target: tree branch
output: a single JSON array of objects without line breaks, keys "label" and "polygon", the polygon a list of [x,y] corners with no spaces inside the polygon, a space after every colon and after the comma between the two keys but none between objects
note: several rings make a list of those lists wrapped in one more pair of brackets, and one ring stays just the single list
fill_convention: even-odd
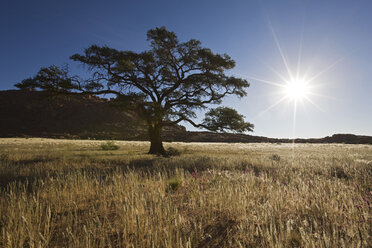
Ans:
[{"label": "tree branch", "polygon": [[163,122],[163,125],[166,126],[170,126],[175,125],[181,122],[182,121],[186,121],[188,122],[193,126],[197,128],[204,128],[208,130],[210,129],[205,125],[201,124],[197,124],[193,121],[191,119],[184,117],[182,117],[174,121],[167,122]]}]

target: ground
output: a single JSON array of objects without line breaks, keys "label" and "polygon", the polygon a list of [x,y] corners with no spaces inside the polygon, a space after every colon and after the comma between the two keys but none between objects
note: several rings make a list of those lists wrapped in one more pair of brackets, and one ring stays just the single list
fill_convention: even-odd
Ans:
[{"label": "ground", "polygon": [[0,247],[367,247],[372,244],[371,235],[372,145],[314,144],[283,144],[165,143],[166,148],[172,147],[172,154],[179,155],[166,158],[146,154],[149,147],[149,142],[133,142],[117,141],[113,142],[80,140],[26,139],[0,139]]}]

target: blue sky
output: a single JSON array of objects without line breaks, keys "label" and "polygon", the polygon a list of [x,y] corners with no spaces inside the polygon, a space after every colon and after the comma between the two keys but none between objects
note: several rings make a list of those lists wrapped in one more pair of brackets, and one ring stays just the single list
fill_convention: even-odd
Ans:
[{"label": "blue sky", "polygon": [[[75,53],[79,53],[92,44],[106,45],[118,49],[140,51],[147,49],[146,31],[154,27],[165,26],[170,30],[176,32],[181,42],[193,38],[200,40],[205,47],[209,47],[215,52],[229,54],[236,62],[236,67],[230,73],[247,79],[251,84],[247,97],[240,99],[231,97],[225,100],[223,104],[235,108],[255,125],[254,135],[276,137],[321,137],[338,133],[348,133],[372,135],[372,14],[372,1],[303,1],[299,0],[277,1],[260,0],[244,1],[181,1],[177,0],[159,1],[73,1],[67,0],[41,1],[37,0],[29,1],[5,0],[0,2],[0,90],[13,89],[13,84],[35,74],[40,67],[70,63],[69,56]],[[295,129],[293,129],[293,101],[286,99],[271,109],[266,110],[284,95],[279,93],[280,88],[251,78],[284,83],[272,69],[288,78],[288,74],[277,45],[272,30],[276,36],[289,68],[295,73],[297,68],[299,55],[301,50],[300,76],[307,74],[306,78],[324,72],[312,82],[312,92],[318,95],[308,95],[313,104],[306,100],[298,102],[295,121]],[[187,125],[188,130],[195,130]]]}]

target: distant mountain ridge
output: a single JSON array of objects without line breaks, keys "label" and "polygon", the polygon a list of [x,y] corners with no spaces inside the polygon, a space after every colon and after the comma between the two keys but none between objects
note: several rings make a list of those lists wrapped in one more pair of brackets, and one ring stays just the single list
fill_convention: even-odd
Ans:
[{"label": "distant mountain ridge", "polygon": [[[9,90],[5,91],[0,91],[0,137],[40,137],[86,139],[109,139],[132,140],[149,140],[145,123],[139,119],[135,112],[131,111],[124,111],[111,106],[112,102],[110,100],[93,96],[52,96],[44,92],[25,90]],[[188,131],[182,126],[177,125],[173,127],[165,128],[163,132],[163,140],[168,141],[199,142],[240,142],[244,143],[255,142],[290,143],[292,139],[281,139],[241,134],[202,132]],[[359,144],[372,144],[372,137],[349,134],[335,134],[335,135],[314,139],[296,139],[295,143],[336,143]]]},{"label": "distant mountain ridge", "polygon": [[296,143],[334,143],[357,144],[372,144],[372,136],[365,136],[350,134],[336,134],[322,138],[312,138],[306,139],[300,138],[294,139],[274,138],[270,138],[261,136],[257,136],[242,134],[235,134],[225,133],[219,134],[208,132],[192,132],[188,131],[186,136],[180,139],[179,141],[192,142],[218,142],[251,143],[267,142],[272,143],[290,143],[294,141]]}]

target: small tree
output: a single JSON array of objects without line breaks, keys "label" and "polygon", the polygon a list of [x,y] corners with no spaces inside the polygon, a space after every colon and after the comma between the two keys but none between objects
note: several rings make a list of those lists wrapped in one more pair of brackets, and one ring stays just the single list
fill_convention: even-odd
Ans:
[{"label": "small tree", "polygon": [[220,132],[224,132],[227,130],[234,132],[240,133],[246,131],[253,131],[253,124],[244,121],[244,116],[239,114],[236,110],[231,108],[225,107],[219,107],[214,109],[210,109],[210,111],[206,113],[203,123],[200,125],[211,131]]},{"label": "small tree", "polygon": [[219,104],[226,95],[234,95],[241,97],[245,96],[249,84],[246,80],[226,75],[225,71],[233,68],[236,64],[228,55],[215,54],[210,49],[201,47],[201,42],[193,39],[180,44],[175,33],[169,31],[164,27],[148,30],[147,36],[151,49],[140,53],[129,51],[121,51],[104,46],[93,45],[85,50],[83,54],[76,54],[69,57],[74,61],[80,62],[86,66],[92,76],[87,79],[69,75],[68,67],[61,68],[54,66],[43,68],[33,77],[24,80],[14,85],[19,88],[32,88],[62,94],[89,94],[93,95],[112,94],[117,95],[116,100],[122,107],[135,109],[141,118],[146,121],[151,145],[149,154],[165,154],[161,135],[163,126],[177,124],[182,121],[186,121],[199,128],[205,128],[212,131],[222,131],[229,130],[238,132],[251,131],[254,125],[245,122],[242,116],[232,109],[228,108],[218,108],[210,111],[202,124],[196,124],[192,119],[196,117],[195,110],[207,108],[211,104]]}]

